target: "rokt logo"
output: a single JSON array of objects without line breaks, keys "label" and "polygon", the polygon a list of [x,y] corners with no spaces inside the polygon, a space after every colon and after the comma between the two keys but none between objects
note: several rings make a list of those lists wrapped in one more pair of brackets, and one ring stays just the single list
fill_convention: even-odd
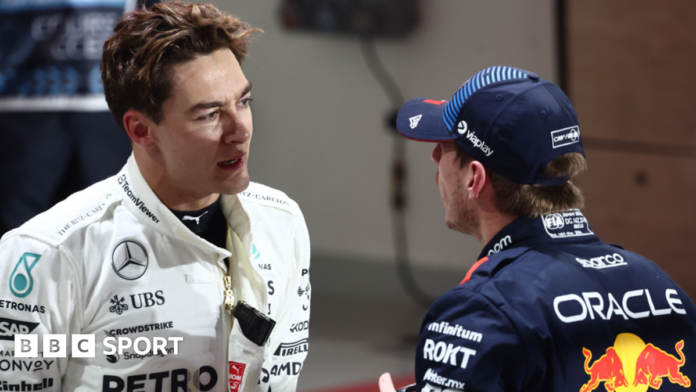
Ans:
[{"label": "rokt logo", "polygon": [[127,240],[122,242],[115,247],[112,256],[112,266],[116,274],[120,277],[127,280],[135,280],[141,277],[146,272],[148,265],[148,256],[144,247],[140,244],[134,241]]},{"label": "rokt logo", "polygon": [[685,356],[683,352],[684,340],[681,340],[675,344],[675,350],[680,359],[658,348],[651,343],[645,344],[642,339],[632,333],[622,333],[617,336],[613,347],[606,348],[606,353],[589,365],[593,352],[583,347],[583,353],[585,357],[584,369],[591,379],[581,387],[580,392],[590,392],[597,388],[600,382],[604,382],[605,388],[609,391],[616,391],[621,392],[634,391],[645,392],[650,387],[659,390],[665,376],[672,383],[688,388],[691,384],[690,379],[678,370],[685,364]]},{"label": "rokt logo", "polygon": [[10,289],[13,295],[19,298],[23,298],[29,295],[32,291],[34,282],[31,273],[32,270],[41,257],[41,255],[27,252],[25,252],[18,261],[10,277]]}]

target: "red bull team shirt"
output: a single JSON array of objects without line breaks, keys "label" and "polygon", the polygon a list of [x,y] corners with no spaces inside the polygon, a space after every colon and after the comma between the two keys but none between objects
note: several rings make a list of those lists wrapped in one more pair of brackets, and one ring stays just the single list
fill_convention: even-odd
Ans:
[{"label": "red bull team shirt", "polygon": [[696,376],[696,308],[685,292],[656,264],[641,256],[599,240],[579,209],[535,218],[519,218],[500,231],[483,249],[480,259],[471,269],[461,284],[438,299],[429,310],[422,324],[416,359],[417,390],[425,392],[476,391],[639,391],[683,391],[691,387],[692,378]]}]

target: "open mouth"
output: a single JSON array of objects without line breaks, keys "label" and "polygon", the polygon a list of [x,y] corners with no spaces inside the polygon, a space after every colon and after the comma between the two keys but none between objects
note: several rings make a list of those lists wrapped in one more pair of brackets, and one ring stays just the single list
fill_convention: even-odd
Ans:
[{"label": "open mouth", "polygon": [[244,155],[243,155],[239,157],[238,158],[225,161],[218,162],[217,164],[219,168],[229,171],[235,171],[243,167],[244,165]]},{"label": "open mouth", "polygon": [[219,166],[228,166],[237,164],[240,160],[241,162],[241,158],[236,159],[227,161],[221,162],[218,163]]}]

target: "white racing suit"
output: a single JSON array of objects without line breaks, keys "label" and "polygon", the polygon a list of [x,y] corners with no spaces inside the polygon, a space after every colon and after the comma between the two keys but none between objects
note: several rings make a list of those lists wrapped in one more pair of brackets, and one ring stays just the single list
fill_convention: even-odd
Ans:
[{"label": "white racing suit", "polygon": [[[282,192],[254,183],[237,195],[222,195],[221,206],[229,225],[227,249],[219,248],[193,234],[162,204],[144,180],[132,155],[120,173],[77,193],[2,238],[0,248],[0,390],[98,391],[121,392],[149,391],[164,392],[209,391],[294,391],[307,353],[310,306],[309,260],[310,246],[306,225],[299,207]],[[229,274],[235,302],[241,299],[277,322],[265,346],[258,346],[244,336],[238,324],[224,307],[225,276]],[[111,356],[102,353],[111,349],[102,342],[108,337],[137,339],[145,336],[152,343],[155,337],[170,338],[182,337],[184,341],[167,340],[166,352],[147,350],[147,342],[141,341],[136,352],[133,346]],[[14,350],[14,334],[38,334],[38,357],[18,358]],[[44,334],[66,334],[67,358],[49,358],[42,344]],[[73,355],[71,337],[76,334],[95,334],[95,356],[84,358]],[[226,265],[225,258],[229,258],[231,272]]]}]

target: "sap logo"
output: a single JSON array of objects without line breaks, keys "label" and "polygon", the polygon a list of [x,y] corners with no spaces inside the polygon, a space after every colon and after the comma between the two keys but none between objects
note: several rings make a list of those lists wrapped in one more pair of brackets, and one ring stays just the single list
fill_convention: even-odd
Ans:
[{"label": "sap logo", "polygon": [[[648,289],[627,291],[623,296],[621,305],[612,294],[608,292],[606,312],[604,297],[598,292],[583,292],[581,296],[574,294],[568,294],[555,297],[553,303],[555,312],[558,318],[565,323],[569,323],[586,320],[588,316],[594,321],[596,315],[603,320],[609,320],[615,315],[620,315],[624,320],[646,318],[652,316],[668,315],[673,311],[679,314],[686,314],[685,310],[676,306],[683,304],[679,298],[677,291],[673,289],[667,289],[664,294],[669,307],[661,309],[656,308]],[[635,309],[638,298],[644,296],[650,310],[636,312],[630,309]],[[629,299],[633,305],[629,308]]]},{"label": "sap logo", "polygon": [[466,121],[460,121],[458,125],[458,132],[462,135],[466,134],[466,138],[472,143],[474,147],[480,149],[487,157],[492,155],[495,152],[489,147],[491,146],[486,145],[484,141],[480,139],[475,135],[473,131],[469,130]]},{"label": "sap logo", "polygon": [[305,338],[296,342],[290,343],[281,343],[275,352],[273,356],[288,356],[297,354],[302,353],[306,353],[308,350],[308,338]]},{"label": "sap logo", "polygon": [[557,214],[548,215],[544,217],[544,223],[547,229],[551,230],[555,230],[563,228],[565,225],[563,217],[561,214],[555,213]]},{"label": "sap logo", "polygon": [[410,123],[410,127],[411,129],[415,129],[418,125],[418,124],[422,117],[422,115],[419,115],[409,118]]},{"label": "sap logo", "polygon": [[[162,386],[166,379],[170,380],[171,390],[174,391],[194,389],[189,387],[195,386],[195,390],[206,391],[213,390],[217,383],[218,379],[218,374],[214,368],[206,365],[201,367],[192,374],[188,369],[183,368],[146,374],[148,373],[130,375],[125,379],[119,376],[113,375],[104,375],[102,382],[102,391],[107,392],[113,392],[134,391],[140,389],[151,391],[162,391]],[[202,380],[207,380],[207,383],[203,384]]]},{"label": "sap logo", "polygon": [[580,132],[578,126],[574,126],[554,131],[551,132],[552,144],[553,149],[569,145],[580,142]]},{"label": "sap logo", "polygon": [[309,320],[294,324],[291,325],[290,332],[294,332],[293,333],[302,331],[310,329],[309,328]]},{"label": "sap logo", "polygon": [[163,290],[159,290],[154,293],[147,292],[134,295],[130,295],[131,299],[132,306],[136,309],[142,308],[143,306],[147,307],[151,307],[157,305],[162,305],[165,303],[165,299],[163,296]]},{"label": "sap logo", "polygon": [[510,235],[508,235],[500,240],[488,253],[488,256],[499,252],[503,250],[512,243],[512,240]]},{"label": "sap logo", "polygon": [[[425,374],[423,380],[432,382],[441,386],[448,388],[453,388],[456,390],[463,390],[465,383],[445,377],[441,376],[436,372],[431,369],[428,369]],[[442,389],[434,386],[430,386],[431,390],[442,391]],[[452,391],[452,389],[445,389],[446,392]]]},{"label": "sap logo", "polygon": [[460,352],[463,353],[459,366],[462,368],[466,368],[470,356],[476,355],[476,351],[465,347],[457,346],[440,341],[436,344],[432,339],[426,339],[423,350],[423,355],[424,359],[452,365],[453,366],[457,366],[457,356]]},{"label": "sap logo", "polygon": [[627,265],[623,257],[619,253],[615,253],[612,255],[608,254],[603,256],[592,258],[588,260],[580,258],[576,258],[576,261],[580,263],[584,268],[592,268],[599,269]]},{"label": "sap logo", "polygon": [[34,330],[40,323],[36,323],[28,322],[5,318],[0,318],[0,340],[14,340],[14,334],[28,334]]}]

